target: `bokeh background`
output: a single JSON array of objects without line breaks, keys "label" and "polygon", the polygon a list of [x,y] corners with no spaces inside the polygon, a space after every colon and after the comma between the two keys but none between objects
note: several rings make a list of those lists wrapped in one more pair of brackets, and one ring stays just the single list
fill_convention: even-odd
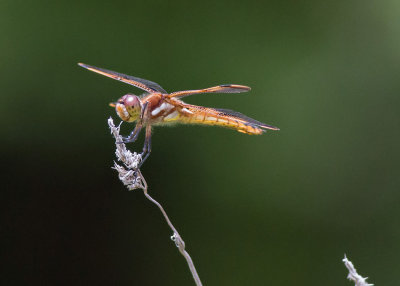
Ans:
[{"label": "bokeh background", "polygon": [[[189,103],[237,110],[264,122],[281,127],[281,131],[258,136],[244,135],[231,130],[213,127],[181,126],[154,129],[152,154],[142,169],[154,197],[162,203],[185,241],[204,285],[352,285],[341,260],[346,253],[362,274],[378,285],[398,285],[400,238],[399,148],[400,104],[400,3],[396,1],[113,1],[34,1],[4,0],[0,3],[1,60],[0,79],[1,164],[1,285],[194,285],[185,261],[170,240],[171,233],[157,208],[145,199],[141,191],[127,192],[111,168],[114,158],[114,143],[106,122],[109,117],[118,118],[108,103],[128,92],[141,93],[136,89],[77,67],[78,61],[155,81],[169,91],[202,88],[225,83],[249,84],[253,90],[246,94],[197,95],[184,99]],[[142,150],[143,134],[137,143],[129,145],[134,150]],[[122,131],[127,135],[134,126],[123,123]]]}]

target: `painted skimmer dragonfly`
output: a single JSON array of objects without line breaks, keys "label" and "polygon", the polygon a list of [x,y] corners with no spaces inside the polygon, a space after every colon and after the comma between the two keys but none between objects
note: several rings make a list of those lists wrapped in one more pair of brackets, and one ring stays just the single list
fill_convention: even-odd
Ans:
[{"label": "painted skimmer dragonfly", "polygon": [[279,128],[263,123],[248,117],[238,112],[226,109],[203,107],[184,103],[180,98],[194,94],[207,93],[240,93],[249,91],[250,87],[241,85],[231,84],[227,84],[203,89],[179,91],[171,93],[167,93],[161,86],[154,82],[81,63],[79,63],[80,66],[97,73],[134,86],[145,91],[144,95],[138,96],[130,93],[123,96],[115,103],[110,103],[110,106],[115,107],[117,114],[123,121],[130,122],[137,122],[136,126],[129,136],[123,139],[124,143],[133,142],[136,140],[142,128],[145,128],[146,133],[142,156],[142,163],[146,160],[151,151],[151,126],[179,123],[211,125],[220,126],[230,128],[242,133],[259,135],[268,130],[279,130]]}]

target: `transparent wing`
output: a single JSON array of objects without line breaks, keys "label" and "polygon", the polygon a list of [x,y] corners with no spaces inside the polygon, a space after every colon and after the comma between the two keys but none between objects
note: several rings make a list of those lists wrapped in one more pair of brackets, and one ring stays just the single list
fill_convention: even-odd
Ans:
[{"label": "transparent wing", "polygon": [[245,121],[250,124],[258,126],[264,128],[274,130],[279,130],[279,128],[274,126],[263,123],[247,116],[243,114],[233,110],[217,108],[212,108],[215,109],[221,115],[225,115],[236,118],[241,119]]},{"label": "transparent wing", "polygon": [[174,92],[168,95],[167,97],[171,98],[176,97],[183,97],[194,94],[207,93],[240,93],[249,91],[251,88],[247,86],[231,84],[227,84],[225,85],[221,85],[204,89],[196,90],[190,90]]},{"label": "transparent wing", "polygon": [[127,75],[115,72],[110,70],[104,69],[89,65],[81,63],[79,63],[80,66],[97,73],[108,77],[125,83],[129,84],[146,91],[150,93],[159,92],[166,94],[167,93],[161,86],[154,82],[147,80]]}]

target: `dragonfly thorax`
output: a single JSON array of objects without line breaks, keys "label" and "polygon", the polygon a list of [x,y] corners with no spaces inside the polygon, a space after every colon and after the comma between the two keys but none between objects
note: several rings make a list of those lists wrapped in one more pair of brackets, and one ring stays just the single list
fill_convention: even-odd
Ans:
[{"label": "dragonfly thorax", "polygon": [[137,120],[140,117],[142,106],[141,102],[139,97],[133,94],[127,94],[125,95],[119,99],[115,107],[116,107],[116,111],[119,117],[123,120],[128,122],[132,122]]}]

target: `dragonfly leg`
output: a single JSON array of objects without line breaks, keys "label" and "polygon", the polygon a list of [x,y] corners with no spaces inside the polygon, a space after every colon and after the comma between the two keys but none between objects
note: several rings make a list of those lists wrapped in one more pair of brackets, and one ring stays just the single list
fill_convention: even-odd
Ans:
[{"label": "dragonfly leg", "polygon": [[144,104],[141,111],[141,117],[140,117],[142,121],[147,110],[148,102],[147,102],[145,103]]},{"label": "dragonfly leg", "polygon": [[123,137],[123,143],[130,143],[136,141],[137,138],[141,130],[142,126],[142,125],[138,123],[135,128],[128,137]]},{"label": "dragonfly leg", "polygon": [[146,159],[147,159],[151,152],[151,126],[149,125],[147,126],[146,127],[146,135],[143,150],[142,154],[141,152],[142,160],[140,164],[139,163],[139,168],[140,168]]},{"label": "dragonfly leg", "polygon": [[[130,143],[135,142],[140,132],[142,127],[142,123],[140,122],[138,122],[135,128],[128,137],[123,137],[123,143]],[[143,107],[142,110],[141,115],[142,120],[144,115],[144,114],[147,108],[148,102],[146,102]]]}]

